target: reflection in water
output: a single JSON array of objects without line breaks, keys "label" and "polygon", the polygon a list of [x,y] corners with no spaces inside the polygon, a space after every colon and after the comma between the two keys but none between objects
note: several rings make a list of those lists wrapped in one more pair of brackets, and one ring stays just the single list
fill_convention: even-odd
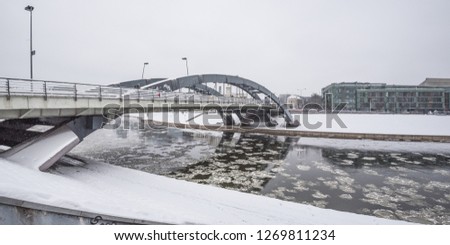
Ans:
[{"label": "reflection in water", "polygon": [[117,130],[99,130],[71,152],[74,154],[114,164],[180,179],[232,189],[327,208],[415,222],[437,224],[450,224],[450,156],[442,154],[432,154],[343,150],[297,145],[298,138],[281,137],[253,134],[216,133],[173,129],[132,131]]},{"label": "reflection in water", "polygon": [[262,135],[253,135],[239,134],[234,139],[232,133],[225,133],[216,148],[215,152],[205,159],[177,171],[173,171],[170,175],[176,178],[190,180],[200,183],[217,185],[226,188],[236,189],[246,192],[254,192],[258,193],[263,190],[267,183],[275,177],[275,174],[282,163],[282,159],[286,158],[289,151],[291,140],[290,138],[280,141],[273,137],[268,138]]}]

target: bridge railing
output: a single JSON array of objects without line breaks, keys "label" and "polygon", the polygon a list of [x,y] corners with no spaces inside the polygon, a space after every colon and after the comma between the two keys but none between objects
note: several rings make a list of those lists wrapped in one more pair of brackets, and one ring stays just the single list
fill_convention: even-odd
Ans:
[{"label": "bridge railing", "polygon": [[80,83],[74,83],[51,81],[10,78],[0,77],[0,96],[5,97],[9,99],[13,96],[42,97],[46,99],[50,97],[72,98],[76,100],[80,98],[95,98],[100,100],[107,99],[118,99],[122,100],[126,95],[129,99],[151,101],[160,101],[180,103],[191,103],[189,102],[202,103],[231,104],[237,103],[240,104],[261,104],[262,102],[254,99],[234,97],[217,97],[217,96],[188,93],[159,91],[155,90],[145,90],[129,88],[112,87],[99,85]]}]

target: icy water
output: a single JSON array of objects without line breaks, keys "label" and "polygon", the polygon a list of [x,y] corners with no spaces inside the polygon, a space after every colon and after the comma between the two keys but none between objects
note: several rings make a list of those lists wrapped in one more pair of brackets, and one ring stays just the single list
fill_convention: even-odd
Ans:
[{"label": "icy water", "polygon": [[70,153],[96,160],[174,178],[272,197],[284,200],[312,205],[319,207],[427,224],[450,224],[450,154],[435,154],[415,152],[402,152],[359,150],[348,150],[323,147],[306,146],[298,143],[298,138],[281,137],[253,134],[224,134],[216,132],[186,131],[175,129],[137,131],[133,130],[98,130]]}]

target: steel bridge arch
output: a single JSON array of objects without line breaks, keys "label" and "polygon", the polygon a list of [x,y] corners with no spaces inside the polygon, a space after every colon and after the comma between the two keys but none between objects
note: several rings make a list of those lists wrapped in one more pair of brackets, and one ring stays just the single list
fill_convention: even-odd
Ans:
[{"label": "steel bridge arch", "polygon": [[[201,75],[193,75],[187,76],[171,79],[167,79],[143,86],[141,89],[163,89],[168,86],[173,91],[178,90],[182,88],[201,88],[205,89],[205,87],[209,88],[203,84],[206,83],[224,83],[232,85],[242,89],[254,98],[258,100],[262,99],[257,95],[261,93],[265,95],[273,101],[279,107],[282,112],[287,123],[292,125],[296,123],[292,115],[287,109],[280,101],[278,97],[265,87],[255,82],[248,79],[237,76],[217,74],[205,74]],[[213,95],[217,95],[218,91],[217,93],[212,93]],[[210,91],[215,89],[208,90]]]}]

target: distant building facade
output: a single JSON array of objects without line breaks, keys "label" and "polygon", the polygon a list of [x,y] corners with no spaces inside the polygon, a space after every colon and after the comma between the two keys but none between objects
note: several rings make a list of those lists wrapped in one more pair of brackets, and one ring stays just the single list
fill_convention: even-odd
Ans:
[{"label": "distant building facade", "polygon": [[303,101],[301,97],[300,96],[292,95],[287,98],[287,104],[289,109],[301,109],[302,105],[303,105]]},{"label": "distant building facade", "polygon": [[293,94],[280,94],[279,93],[278,98],[282,104],[287,104],[287,98]]},{"label": "distant building facade", "polygon": [[450,78],[426,78],[426,80],[420,84],[419,85],[419,86],[434,87],[450,87]]},{"label": "distant building facade", "polygon": [[426,113],[438,111],[439,112],[449,112],[450,104],[450,79],[440,79],[428,78],[418,86],[398,85],[388,85],[384,83],[362,83],[358,82],[348,83],[333,83],[322,89],[322,94],[325,99],[326,94],[331,95],[332,108],[341,103],[346,103],[345,111],[385,112],[390,113]]},{"label": "distant building facade", "polygon": [[294,109],[303,109],[304,106],[308,104],[314,104],[319,105],[323,107],[323,100],[321,95],[314,93],[310,96],[302,96],[294,94],[282,94],[278,95],[278,97],[281,103],[287,107],[285,108]]}]

